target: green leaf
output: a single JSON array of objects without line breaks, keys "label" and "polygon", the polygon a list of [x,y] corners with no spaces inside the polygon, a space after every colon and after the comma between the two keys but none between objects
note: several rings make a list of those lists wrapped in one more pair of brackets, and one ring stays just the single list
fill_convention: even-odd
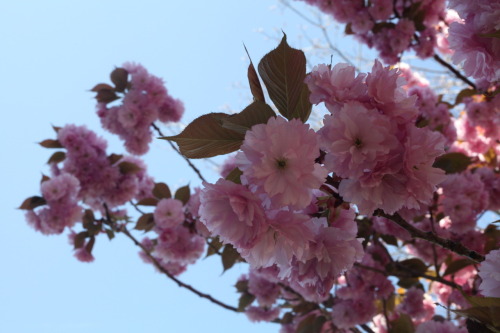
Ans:
[{"label": "green leaf", "polygon": [[406,314],[400,314],[400,315],[397,319],[390,322],[390,329],[387,331],[390,333],[413,333],[415,330],[411,318]]},{"label": "green leaf", "polygon": [[155,183],[155,185],[152,192],[155,197],[159,199],[167,199],[172,197],[171,194],[171,192],[168,186],[164,183]]},{"label": "green leaf", "polygon": [[137,205],[148,206],[156,206],[159,200],[155,198],[144,198],[137,202]]},{"label": "green leaf", "polygon": [[444,276],[448,275],[453,274],[466,267],[474,264],[474,262],[468,259],[458,259],[458,260],[451,262],[447,267],[443,275]]},{"label": "green leaf", "polygon": [[115,86],[115,90],[119,92],[123,92],[127,86],[128,82],[128,72],[123,68],[116,68],[111,72],[110,77],[111,80]]},{"label": "green leaf", "polygon": [[471,159],[466,155],[462,153],[456,152],[452,152],[450,153],[444,154],[436,158],[435,163],[434,161],[433,167],[442,169],[448,174],[459,173],[467,169],[467,168],[471,163]]},{"label": "green leaf", "polygon": [[64,152],[59,151],[52,154],[52,155],[49,159],[47,163],[49,164],[54,163],[58,163],[63,161],[66,157],[66,153]]},{"label": "green leaf", "polygon": [[270,97],[279,111],[285,118],[290,119],[297,118],[305,122],[308,118],[311,112],[312,106],[309,100],[309,91],[304,81],[306,74],[306,59],[304,53],[300,50],[292,48],[286,43],[286,35],[285,33],[278,47],[264,56],[258,66],[259,73],[263,81],[266,86]]},{"label": "green leaf", "polygon": [[45,148],[64,148],[60,142],[57,140],[47,139],[40,142],[39,143],[40,145]]},{"label": "green leaf", "polygon": [[254,101],[258,101],[265,102],[265,99],[262,87],[258,76],[248,51],[245,45],[244,46],[245,50],[249,58],[250,62],[247,73],[247,75],[249,82],[250,89],[254,99]]},{"label": "green leaf", "polygon": [[222,120],[222,127],[235,131],[244,135],[251,127],[257,124],[266,124],[270,118],[276,115],[269,105],[260,101],[256,101],[249,105],[244,110],[239,113],[230,116]]},{"label": "green leaf", "polygon": [[136,226],[135,227],[136,230],[142,230],[146,232],[152,230],[155,225],[154,219],[152,213],[146,213],[141,216],[137,222]]},{"label": "green leaf", "polygon": [[241,184],[241,180],[240,178],[243,173],[242,172],[239,168],[235,168],[227,175],[225,179],[237,184]]},{"label": "green leaf", "polygon": [[140,167],[136,164],[131,162],[125,161],[118,163],[118,165],[119,169],[122,174],[126,174],[135,173],[142,171],[142,168]]},{"label": "green leaf", "polygon": [[237,252],[231,244],[226,244],[223,251],[221,256],[222,258],[222,265],[223,263],[224,272],[232,267],[236,262],[241,261],[241,257],[239,253]]},{"label": "green leaf", "polygon": [[181,201],[184,205],[189,201],[190,197],[190,193],[189,184],[178,189],[175,193],[174,198]]},{"label": "green leaf", "polygon": [[42,197],[38,196],[34,196],[24,200],[19,209],[26,210],[31,210],[35,209],[35,208],[46,204],[47,203],[45,199]]},{"label": "green leaf", "polygon": [[206,158],[230,153],[239,149],[244,139],[244,135],[235,131],[222,127],[222,120],[231,116],[223,113],[211,113],[202,116],[196,119],[192,122],[179,134],[175,136],[164,137],[160,138],[175,141],[179,146],[180,151],[185,157],[192,158]]}]

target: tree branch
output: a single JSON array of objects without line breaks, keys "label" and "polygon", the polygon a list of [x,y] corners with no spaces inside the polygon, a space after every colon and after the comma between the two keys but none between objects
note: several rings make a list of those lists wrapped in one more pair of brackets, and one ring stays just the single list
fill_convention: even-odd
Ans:
[{"label": "tree branch", "polygon": [[[175,151],[184,159],[197,175],[202,182],[206,182],[205,178],[202,175],[199,169],[186,157],[182,154],[179,150],[170,140],[166,140]],[[161,137],[165,136],[156,124],[152,123],[151,125]]]},{"label": "tree branch", "polygon": [[413,271],[408,271],[408,267],[403,267],[407,272],[389,272],[369,266],[364,265],[356,262],[353,266],[379,273],[385,276],[391,276],[405,278],[423,278],[444,284],[456,289],[461,290],[461,287],[452,281],[446,280],[441,277],[436,277],[422,273],[420,273]]},{"label": "tree branch", "polygon": [[438,245],[453,252],[462,256],[468,257],[477,263],[479,263],[485,260],[484,256],[466,247],[460,243],[447,239],[440,237],[435,234],[431,232],[425,232],[415,227],[402,218],[399,214],[396,213],[392,215],[387,214],[382,210],[378,209],[374,214],[374,216],[381,216],[391,220],[403,228],[410,233],[413,238],[419,238]]},{"label": "tree branch", "polygon": [[158,270],[159,270],[178,285],[180,287],[185,288],[189,290],[200,297],[207,299],[213,303],[218,305],[228,310],[235,312],[239,312],[237,308],[226,304],[212,297],[211,295],[203,293],[199,291],[193,287],[181,281],[171,274],[164,268],[161,265],[155,257],[151,255],[151,253],[130,233],[126,227],[126,225],[121,225],[117,231],[125,234],[128,238],[132,240],[136,246],[140,247],[153,263]]},{"label": "tree branch", "polygon": [[449,70],[458,78],[467,84],[474,89],[477,89],[475,84],[462,74],[455,68],[443,59],[438,55],[434,54],[433,58],[440,64],[445,67]]}]

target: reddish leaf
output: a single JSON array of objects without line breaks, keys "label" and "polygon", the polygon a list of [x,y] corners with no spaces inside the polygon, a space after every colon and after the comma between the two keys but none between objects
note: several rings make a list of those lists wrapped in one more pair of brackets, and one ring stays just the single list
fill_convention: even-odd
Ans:
[{"label": "reddish leaf", "polygon": [[66,153],[64,152],[58,151],[60,152],[55,152],[49,159],[47,163],[49,164],[54,163],[58,163],[63,161],[66,157]]},{"label": "reddish leaf", "polygon": [[117,162],[122,159],[123,155],[116,154],[112,154],[108,156],[108,160],[112,165],[116,163]]},{"label": "reddish leaf", "polygon": [[249,58],[250,62],[247,73],[247,75],[249,82],[250,89],[252,93],[254,100],[254,101],[258,101],[265,102],[265,99],[262,87],[258,76],[247,49],[246,50],[246,46],[244,46],[246,52]]},{"label": "reddish leaf", "polygon": [[115,86],[115,90],[119,92],[123,92],[127,86],[128,82],[128,72],[123,68],[116,68],[111,72],[110,76],[111,80]]},{"label": "reddish leaf", "polygon": [[155,185],[152,191],[154,196],[159,199],[170,198],[172,197],[171,192],[168,186],[164,183],[155,183]]},{"label": "reddish leaf", "polygon": [[42,174],[42,177],[40,183],[42,183],[48,180],[50,180],[50,177],[46,176],[47,175]]},{"label": "reddish leaf", "polygon": [[143,214],[139,219],[136,225],[135,229],[139,230],[143,230],[147,232],[153,228],[155,224],[154,220],[153,215],[152,213],[146,213],[148,214]]},{"label": "reddish leaf", "polygon": [[87,231],[83,231],[77,234],[76,234],[73,240],[74,248],[75,250],[83,247],[85,243],[85,240],[89,235]]},{"label": "reddish leaf", "polygon": [[136,173],[142,171],[142,168],[135,164],[131,162],[123,161],[118,164],[119,169],[122,174]]},{"label": "reddish leaf", "polygon": [[244,134],[253,126],[257,124],[266,124],[270,118],[276,115],[269,105],[259,101],[255,101],[244,109],[244,110],[239,113],[230,116],[222,120],[222,127]]},{"label": "reddish leaf", "polygon": [[223,251],[221,256],[222,258],[222,262],[224,270],[225,271],[229,269],[237,262],[242,260],[240,255],[234,248],[231,244],[226,244]]},{"label": "reddish leaf", "polygon": [[26,210],[32,210],[37,207],[44,205],[47,203],[45,199],[42,197],[38,196],[34,196],[24,200],[24,201],[19,208],[19,209]]},{"label": "reddish leaf", "polygon": [[186,185],[186,186],[179,188],[175,193],[174,198],[181,201],[184,205],[189,201],[190,197],[190,192],[189,185]]},{"label": "reddish leaf", "polygon": [[91,236],[88,242],[85,247],[85,250],[90,254],[91,254],[95,243],[95,237],[93,236]]},{"label": "reddish leaf", "polygon": [[455,106],[459,104],[463,101],[464,98],[473,96],[474,95],[478,94],[478,93],[475,89],[471,89],[468,88],[461,90],[456,97],[455,102]]},{"label": "reddish leaf", "polygon": [[227,175],[225,179],[237,184],[241,184],[241,180],[240,178],[243,173],[242,172],[239,168],[235,168]]},{"label": "reddish leaf", "polygon": [[202,116],[196,119],[192,122],[179,134],[175,136],[163,137],[163,139],[174,141],[179,145],[180,150],[183,155],[189,158],[206,158],[229,153],[239,149],[244,139],[244,135],[229,129],[222,127],[222,120],[230,116],[223,113],[211,113]]},{"label": "reddish leaf", "polygon": [[452,152],[450,153],[444,154],[438,157],[434,162],[433,167],[442,169],[448,174],[457,173],[461,172],[467,169],[467,168],[471,163],[471,159],[466,155],[462,153],[456,152]]},{"label": "reddish leaf", "polygon": [[49,148],[64,148],[58,140],[46,139],[39,143],[42,147]]},{"label": "reddish leaf", "polygon": [[106,103],[106,104],[116,100],[120,98],[119,97],[113,90],[99,90],[97,93],[96,97],[95,95],[96,100],[100,103]]},{"label": "reddish leaf", "polygon": [[309,91],[304,82],[306,74],[306,61],[304,53],[299,50],[291,48],[286,41],[286,35],[284,35],[282,40],[277,48],[264,56],[258,66],[259,73],[263,81],[266,86],[270,97],[281,114],[288,119],[298,118],[305,122],[309,117],[312,107],[309,101]]},{"label": "reddish leaf", "polygon": [[156,206],[158,202],[158,199],[154,198],[145,198],[136,203],[138,204],[136,205],[149,206]]},{"label": "reddish leaf", "polygon": [[98,92],[102,90],[106,90],[113,91],[114,89],[111,85],[103,83],[101,83],[96,85],[90,90],[93,92]]}]

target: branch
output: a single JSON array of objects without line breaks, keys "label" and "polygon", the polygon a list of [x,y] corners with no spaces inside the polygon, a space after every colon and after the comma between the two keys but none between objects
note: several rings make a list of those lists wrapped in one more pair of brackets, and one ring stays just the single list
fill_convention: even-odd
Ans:
[{"label": "branch", "polygon": [[343,52],[334,45],[329,36],[326,28],[323,22],[319,23],[314,21],[303,14],[298,10],[291,5],[287,0],[279,0],[283,5],[292,11],[306,21],[321,30],[324,37],[329,47],[346,62],[350,65],[354,67],[357,72],[359,72],[359,70],[349,58],[343,54]]},{"label": "branch", "polygon": [[[405,274],[405,272],[389,272],[369,266],[364,265],[360,263],[355,263],[354,266],[379,273],[385,276],[390,276],[406,278],[408,277],[415,278],[423,278],[444,284],[456,289],[461,290],[462,288],[458,285],[452,281],[446,280],[441,277],[433,276],[413,271],[409,271],[407,267],[403,267],[409,274]],[[399,268],[400,264],[395,266]]]},{"label": "branch", "polygon": [[419,238],[438,245],[453,252],[471,259],[477,263],[479,263],[485,260],[485,257],[475,251],[471,250],[460,243],[447,239],[440,237],[435,234],[431,232],[425,232],[415,227],[402,218],[399,214],[396,213],[392,215],[390,215],[379,209],[374,214],[374,216],[381,216],[391,220],[403,228],[410,233],[413,238]]},{"label": "branch", "polygon": [[443,59],[438,55],[434,54],[433,58],[440,64],[445,67],[449,70],[458,78],[467,84],[475,90],[477,89],[475,84],[466,77],[463,75],[455,68]]},{"label": "branch", "polygon": [[199,291],[193,287],[181,281],[168,272],[165,268],[164,269],[155,257],[133,236],[132,236],[124,224],[116,231],[122,232],[130,239],[134,242],[135,245],[141,248],[144,252],[151,260],[157,269],[159,270],[169,278],[175,282],[180,287],[186,288],[192,292],[200,297],[207,299],[213,303],[218,305],[228,310],[235,312],[239,312],[237,308],[226,304],[212,297],[211,295],[203,293]]},{"label": "branch", "polygon": [[[194,171],[198,176],[201,181],[202,179],[202,182],[206,182],[205,178],[204,178],[199,170],[188,158],[181,154],[181,153],[177,147],[169,140],[166,140],[170,145],[188,164]],[[156,124],[152,123],[151,125],[161,137],[165,136],[157,126]]]}]

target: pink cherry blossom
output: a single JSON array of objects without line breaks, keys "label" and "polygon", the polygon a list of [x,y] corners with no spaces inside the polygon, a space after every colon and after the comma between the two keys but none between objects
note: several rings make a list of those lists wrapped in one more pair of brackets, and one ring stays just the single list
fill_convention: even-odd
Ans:
[{"label": "pink cherry blossom", "polygon": [[250,249],[259,241],[263,234],[268,228],[268,222],[260,198],[248,190],[245,186],[233,183],[227,180],[219,179],[216,184],[212,184],[204,183],[205,187],[200,194],[200,220],[212,234],[218,235],[223,242],[232,244],[238,249]]},{"label": "pink cherry blossom", "polygon": [[485,260],[481,264],[479,268],[479,276],[481,277],[482,281],[479,287],[482,294],[487,297],[500,297],[500,250],[494,250],[486,255]]},{"label": "pink cherry blossom", "polygon": [[184,215],[183,206],[182,202],[176,199],[161,199],[158,203],[155,209],[154,214],[155,225],[161,230],[162,229],[174,228],[180,225],[184,220]]},{"label": "pink cherry blossom", "polygon": [[259,193],[266,193],[274,207],[290,206],[299,209],[308,206],[312,198],[312,190],[319,188],[324,181],[328,172],[320,165],[314,162],[319,155],[319,146],[316,133],[306,125],[296,118],[288,121],[280,117],[271,117],[267,124],[254,125],[251,130],[247,131],[241,150],[236,157],[236,164],[243,173],[242,181],[246,184],[255,185],[255,190]]},{"label": "pink cherry blossom", "polygon": [[318,133],[320,137],[322,147],[326,150],[327,154],[325,158],[325,166],[339,176],[346,178],[357,178],[372,171],[378,163],[384,162],[392,152],[400,146],[396,136],[391,133],[396,131],[388,118],[378,113],[377,109],[368,109],[361,104],[356,102],[347,102],[340,111],[333,114],[325,116],[324,125]]},{"label": "pink cherry blossom", "polygon": [[278,307],[268,308],[264,307],[250,306],[245,309],[245,313],[249,319],[249,320],[253,322],[257,322],[264,321],[269,322],[279,317],[280,312],[280,308]]}]

